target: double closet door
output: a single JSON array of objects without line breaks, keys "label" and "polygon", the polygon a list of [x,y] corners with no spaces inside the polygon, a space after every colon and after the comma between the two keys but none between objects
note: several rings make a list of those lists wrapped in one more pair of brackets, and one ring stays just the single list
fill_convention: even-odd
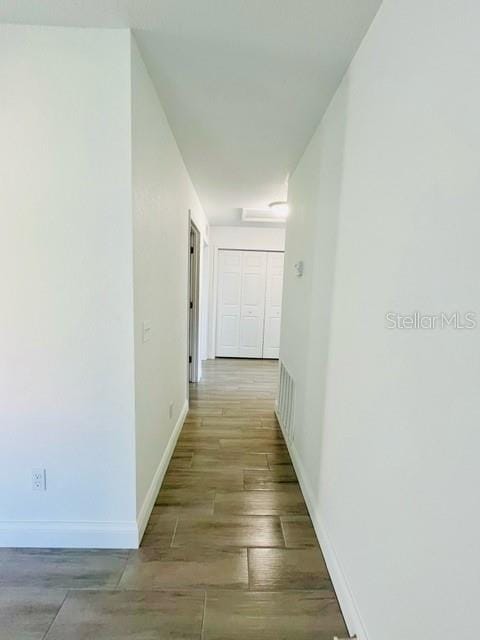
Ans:
[{"label": "double closet door", "polygon": [[218,268],[216,356],[223,357],[279,358],[280,324],[282,294],[284,253],[278,252],[219,250]]}]

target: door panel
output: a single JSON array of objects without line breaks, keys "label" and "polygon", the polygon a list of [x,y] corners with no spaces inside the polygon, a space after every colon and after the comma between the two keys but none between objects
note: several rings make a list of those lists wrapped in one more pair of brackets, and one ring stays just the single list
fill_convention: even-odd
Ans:
[{"label": "door panel", "polygon": [[241,274],[239,273],[224,272],[222,287],[223,287],[223,304],[227,306],[237,306],[239,305],[241,289]]},{"label": "door panel", "polygon": [[242,307],[258,307],[259,305],[263,305],[263,301],[265,293],[265,272],[261,273],[246,273],[243,275],[242,290]]},{"label": "door panel", "polygon": [[238,356],[240,322],[242,267],[242,251],[219,251],[218,258],[219,262],[218,267],[217,318],[217,335],[216,356],[233,357]]},{"label": "door panel", "polygon": [[250,269],[254,270],[263,269],[265,264],[265,252],[255,251],[243,251],[243,264],[245,271]]},{"label": "door panel", "polygon": [[284,253],[269,253],[267,261],[266,293],[263,350],[263,358],[279,358],[280,336],[281,310],[283,282]]},{"label": "door panel", "polygon": [[261,338],[259,323],[257,317],[242,317],[241,321],[240,336],[240,341],[243,349],[247,350],[249,349],[256,350],[258,343]]},{"label": "door panel", "polygon": [[267,257],[266,252],[245,251],[243,256],[241,310],[240,333],[239,356],[243,357],[262,358],[263,348],[263,332],[265,305],[265,296]]},{"label": "door panel", "polygon": [[221,344],[226,348],[236,348],[238,342],[239,320],[238,315],[229,315],[223,314],[223,321],[221,327]]},{"label": "door panel", "polygon": [[222,251],[221,254],[223,259],[223,263],[225,267],[235,269],[241,266],[242,256],[242,251]]},{"label": "door panel", "polygon": [[281,307],[282,301],[283,269],[279,274],[275,273],[271,276],[270,283],[270,298],[269,303],[273,306],[277,308]]}]

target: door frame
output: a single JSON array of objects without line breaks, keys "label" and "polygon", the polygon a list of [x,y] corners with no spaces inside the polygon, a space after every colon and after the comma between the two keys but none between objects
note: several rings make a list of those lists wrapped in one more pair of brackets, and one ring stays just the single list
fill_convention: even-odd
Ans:
[{"label": "door frame", "polygon": [[199,230],[191,218],[191,213],[189,210],[188,243],[188,296],[187,300],[188,320],[188,381],[192,383],[197,383],[200,378],[200,347],[199,343],[200,333],[200,265],[201,235]]}]

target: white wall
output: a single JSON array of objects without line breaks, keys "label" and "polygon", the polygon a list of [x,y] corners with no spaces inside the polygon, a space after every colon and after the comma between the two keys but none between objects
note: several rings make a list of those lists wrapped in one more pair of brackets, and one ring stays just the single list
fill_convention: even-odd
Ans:
[{"label": "white wall", "polygon": [[[137,510],[141,532],[146,523],[187,408],[187,366],[188,232],[188,211],[205,238],[207,222],[158,98],[134,39],[132,37],[132,139],[135,301],[135,368],[136,414]],[[142,334],[144,321],[151,325],[150,339],[144,343]],[[169,417],[169,404],[173,402],[173,414]]]},{"label": "white wall", "polygon": [[[135,541],[133,335],[132,255],[130,164],[130,95],[128,31],[1,26],[0,31],[0,276],[1,280],[0,387],[0,545],[127,546]],[[32,492],[32,468],[47,469],[47,492]]]},{"label": "white wall", "polygon": [[[0,546],[135,546],[146,522],[187,407],[187,282],[189,209],[206,242],[209,227],[135,42],[128,31],[29,27],[1,27],[0,40],[0,76],[3,82],[0,109],[0,209],[1,213],[0,262],[3,277],[0,348],[0,421],[2,441],[0,452]],[[47,492],[32,492],[32,469],[47,469]],[[143,322],[150,324],[150,340],[143,342]]]},{"label": "white wall", "polygon": [[[362,640],[427,640],[468,636],[476,626],[480,557],[479,478],[480,418],[480,330],[394,331],[386,329],[385,314],[389,311],[434,313],[479,311],[480,155],[480,91],[476,79],[480,47],[478,32],[480,6],[470,0],[385,1],[312,141],[290,180],[291,215],[287,225],[285,286],[281,357],[297,381],[295,443],[292,452],[350,629]],[[293,278],[291,264],[305,258],[305,278]]]},{"label": "white wall", "polygon": [[263,227],[211,226],[209,234],[209,249],[208,254],[210,279],[208,296],[209,300],[208,319],[208,358],[215,359],[216,311],[217,283],[217,262],[219,249],[274,251],[283,251],[285,246],[285,227]]}]

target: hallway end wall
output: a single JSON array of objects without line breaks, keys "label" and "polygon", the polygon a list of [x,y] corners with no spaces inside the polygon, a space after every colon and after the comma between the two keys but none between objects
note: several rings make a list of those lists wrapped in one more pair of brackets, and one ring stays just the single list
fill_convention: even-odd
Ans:
[{"label": "hallway end wall", "polygon": [[[480,151],[480,89],[475,80],[480,52],[478,33],[480,6],[472,1],[427,0],[423,2],[386,0],[354,59],[321,124],[290,180],[281,358],[296,381],[296,415],[294,440],[290,447],[350,631],[361,640],[431,640],[467,636],[476,625],[480,533],[479,498],[480,404],[478,390],[480,375],[480,329],[388,330],[387,312],[436,314],[474,311],[479,321]],[[304,278],[296,278],[292,265],[302,258],[305,262]]]}]

